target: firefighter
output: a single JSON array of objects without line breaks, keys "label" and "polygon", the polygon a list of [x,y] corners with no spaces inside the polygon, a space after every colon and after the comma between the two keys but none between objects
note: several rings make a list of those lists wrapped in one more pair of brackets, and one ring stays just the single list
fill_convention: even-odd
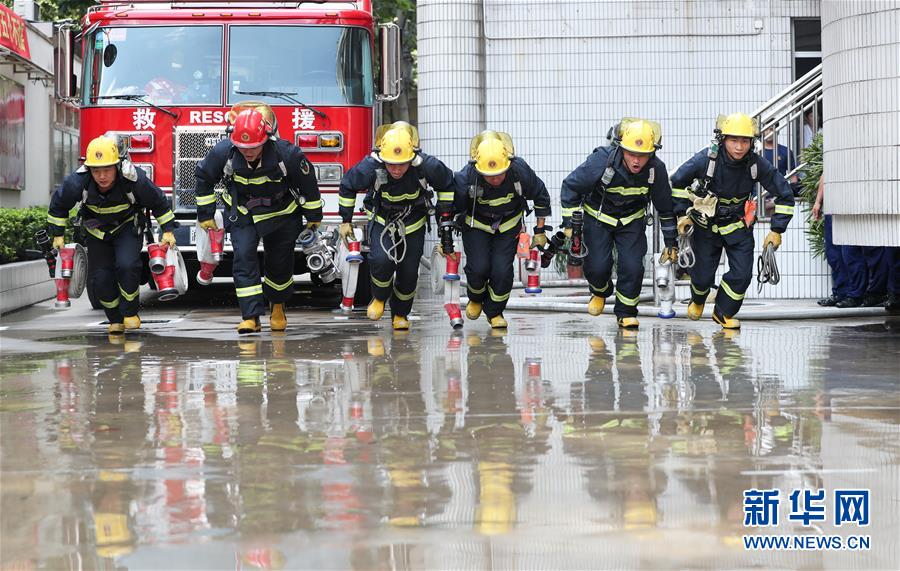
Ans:
[{"label": "firefighter", "polygon": [[[271,331],[285,331],[287,324],[284,305],[293,292],[294,258],[295,242],[304,226],[316,231],[322,220],[322,203],[313,167],[299,148],[278,136],[274,116],[267,107],[247,107],[235,115],[229,138],[218,143],[196,167],[197,224],[204,230],[216,229],[215,215],[216,205],[215,185],[224,178],[226,190],[222,197],[226,206],[226,228],[230,233],[234,255],[233,278],[242,318],[237,328],[239,335],[261,331],[260,316],[266,313],[266,299],[271,303],[270,325]],[[262,239],[264,251],[265,275],[261,278],[257,249]]]},{"label": "firefighter", "polygon": [[358,191],[367,191],[363,203],[369,219],[368,235],[370,244],[369,261],[373,298],[367,309],[367,316],[372,320],[379,320],[383,314],[385,304],[389,298],[394,330],[407,330],[409,326],[408,316],[412,306],[418,279],[418,269],[424,246],[425,233],[433,207],[431,186],[440,193],[453,191],[453,172],[439,160],[420,151],[417,129],[406,122],[401,121],[381,126],[376,131],[375,151],[348,171],[340,182],[339,210],[342,220],[339,231],[345,241],[353,236],[352,218]]},{"label": "firefighter", "polygon": [[648,218],[647,207],[651,201],[657,213],[665,244],[659,262],[677,261],[676,228],[666,165],[654,154],[660,147],[661,129],[657,123],[639,119],[624,118],[609,134],[610,145],[596,148],[586,161],[564,179],[561,192],[564,232],[571,237],[571,217],[576,210],[583,208],[585,214],[584,237],[587,253],[584,268],[592,296],[587,309],[590,315],[599,316],[605,307],[605,298],[614,292],[610,279],[613,263],[613,245],[617,254],[616,268],[617,272],[615,313],[618,325],[623,328],[638,328],[637,310],[644,272],[644,257],[647,251],[646,226]]},{"label": "firefighter", "polygon": [[66,178],[52,196],[48,213],[48,233],[53,236],[53,248],[58,249],[65,246],[64,233],[70,210],[80,201],[80,216],[88,254],[89,280],[107,316],[109,334],[120,335],[127,329],[138,329],[142,323],[138,315],[140,281],[142,270],[141,252],[146,221],[143,211],[150,209],[162,229],[161,243],[171,247],[177,244],[173,233],[174,217],[169,201],[161,190],[146,176],[145,172],[128,161],[123,161],[116,141],[101,135],[88,143],[84,164]]},{"label": "firefighter", "polygon": [[[754,246],[752,223],[754,204],[752,197],[757,182],[774,197],[775,207],[763,248],[771,244],[776,250],[781,244],[781,236],[791,219],[794,209],[794,196],[785,178],[764,158],[752,153],[752,146],[759,133],[756,121],[744,113],[734,113],[727,116],[719,116],[715,130],[715,144],[698,152],[678,169],[671,179],[679,234],[683,234],[693,225],[692,243],[696,261],[691,271],[691,301],[687,311],[689,319],[700,320],[724,248],[729,268],[720,281],[712,317],[714,321],[726,329],[740,329],[740,321],[734,318],[741,306],[747,289],[751,282]],[[698,185],[695,191],[689,188],[696,180]]]},{"label": "firefighter", "polygon": [[525,216],[530,211],[527,200],[533,201],[536,223],[531,246],[543,248],[547,245],[545,218],[550,216],[550,197],[544,183],[522,158],[515,156],[513,144],[508,134],[485,130],[471,140],[469,163],[455,175],[456,185],[453,206],[439,200],[438,210],[443,216],[452,208],[452,215],[459,215],[465,252],[468,301],[465,315],[471,320],[477,320],[483,310],[493,329],[502,329],[508,327],[503,312],[508,301],[514,278],[513,262]]}]

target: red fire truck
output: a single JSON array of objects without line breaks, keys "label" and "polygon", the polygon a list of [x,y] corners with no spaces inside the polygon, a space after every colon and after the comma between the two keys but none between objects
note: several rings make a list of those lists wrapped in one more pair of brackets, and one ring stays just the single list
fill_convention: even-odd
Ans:
[{"label": "red fire truck", "polygon": [[[77,97],[81,108],[81,151],[94,136],[110,134],[130,136],[130,158],[170,196],[180,225],[175,234],[192,278],[196,275],[194,167],[225,134],[227,112],[236,104],[252,99],[270,105],[278,119],[279,136],[298,145],[314,165],[324,203],[326,229],[338,224],[338,186],[344,172],[371,151],[375,120],[380,116],[379,102],[396,98],[399,93],[399,29],[393,24],[379,25],[381,56],[381,93],[376,93],[374,73],[375,29],[371,0],[278,2],[259,0],[194,0],[183,2],[168,0],[132,0],[125,2],[105,0],[90,9],[82,21],[83,71],[80,82],[70,76],[73,31],[64,27],[59,36],[57,90],[62,97]],[[299,276],[307,271],[304,257],[298,246],[295,273]],[[230,275],[230,254],[216,274]],[[367,274],[360,273],[360,284],[368,283]],[[326,286],[312,276],[313,286]],[[354,222],[364,227],[364,215]],[[357,304],[366,303],[358,291]]]}]

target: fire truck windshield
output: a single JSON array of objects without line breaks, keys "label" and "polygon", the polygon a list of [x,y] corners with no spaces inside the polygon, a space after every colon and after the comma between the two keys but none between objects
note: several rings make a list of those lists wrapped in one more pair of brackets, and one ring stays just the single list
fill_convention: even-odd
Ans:
[{"label": "fire truck windshield", "polygon": [[[310,105],[372,105],[374,97],[369,33],[363,28],[331,26],[245,26],[233,25],[229,27],[228,87],[228,105],[247,99],[238,91],[273,91],[295,93],[296,98]],[[279,98],[260,96],[260,100],[269,103],[284,104]]]},{"label": "fire truck windshield", "polygon": [[[179,26],[135,27],[100,28],[88,40],[85,65],[85,105],[97,105],[99,96],[115,96],[139,93],[146,96],[146,100],[157,105],[222,105],[222,26]],[[103,105],[135,105],[133,99],[102,99]]]}]

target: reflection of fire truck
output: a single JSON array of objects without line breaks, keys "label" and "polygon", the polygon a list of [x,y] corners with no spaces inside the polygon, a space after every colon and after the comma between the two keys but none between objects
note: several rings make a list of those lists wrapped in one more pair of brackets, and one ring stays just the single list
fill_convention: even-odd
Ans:
[{"label": "reflection of fire truck", "polygon": [[[198,0],[188,2],[136,0],[121,2],[105,0],[89,10],[83,22],[83,80],[80,85],[82,151],[89,140],[104,133],[130,136],[130,158],[173,198],[173,209],[180,224],[175,234],[192,278],[196,273],[194,167],[225,134],[227,113],[235,103],[252,100],[270,104],[277,118],[280,137],[298,144],[314,165],[324,203],[325,229],[337,227],[338,186],[343,173],[371,150],[375,109],[381,100],[395,98],[398,90],[399,30],[393,25],[382,26],[382,94],[376,94],[374,77],[374,27],[371,0],[298,2]],[[297,247],[295,274],[307,272],[305,258]],[[226,255],[220,275],[230,275],[230,255]],[[67,81],[58,82],[63,95],[71,95]],[[69,41],[65,36],[61,43],[64,52]],[[362,226],[366,220],[361,214],[356,222]]]}]

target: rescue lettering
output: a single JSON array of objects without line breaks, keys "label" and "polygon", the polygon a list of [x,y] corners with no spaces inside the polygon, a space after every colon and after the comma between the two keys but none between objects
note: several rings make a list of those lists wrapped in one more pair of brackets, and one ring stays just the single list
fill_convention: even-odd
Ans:
[{"label": "rescue lettering", "polygon": [[220,110],[205,110],[201,111],[199,110],[189,111],[189,124],[225,124],[225,119],[226,111]]}]

